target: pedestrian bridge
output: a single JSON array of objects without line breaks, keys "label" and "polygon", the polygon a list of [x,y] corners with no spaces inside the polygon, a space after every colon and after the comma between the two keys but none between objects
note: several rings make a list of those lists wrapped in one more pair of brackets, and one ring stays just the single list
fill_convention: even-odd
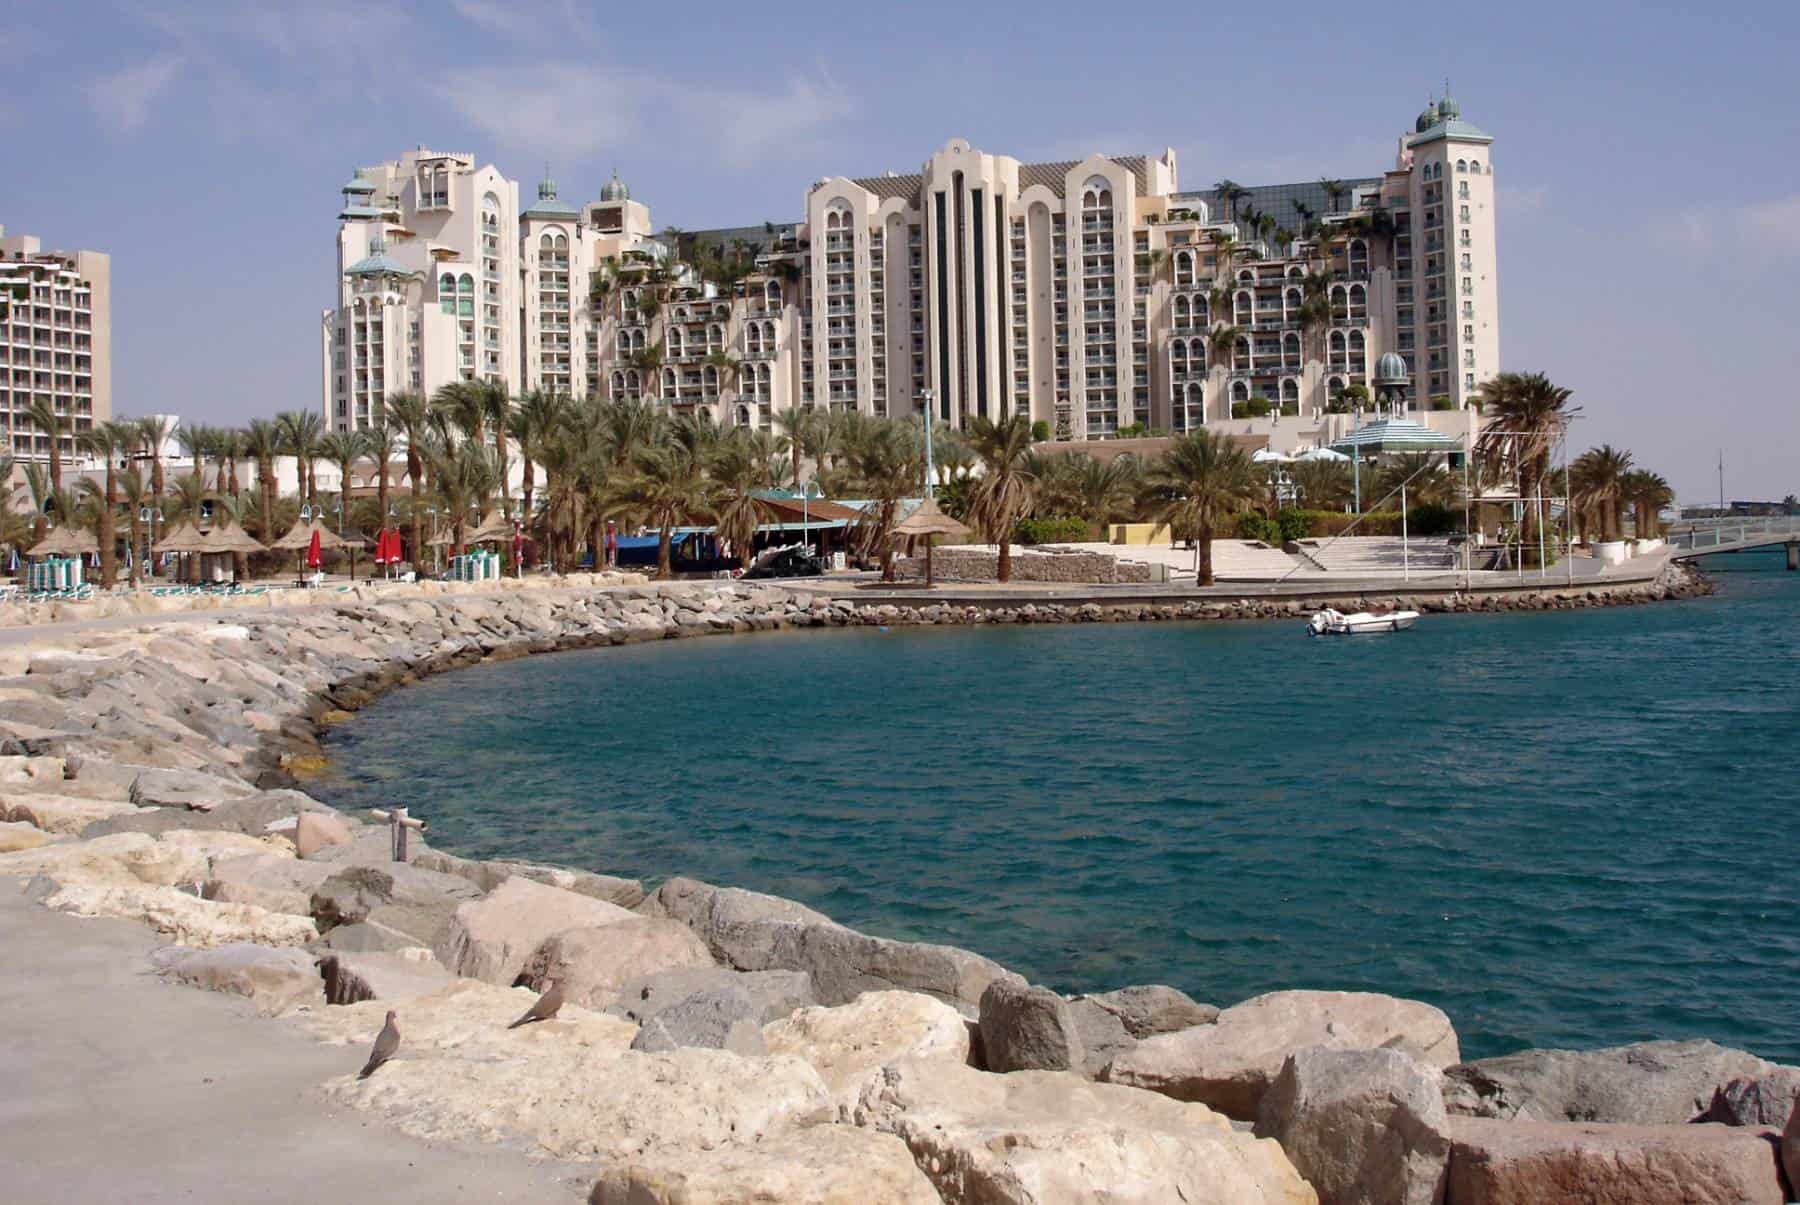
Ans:
[{"label": "pedestrian bridge", "polygon": [[1682,560],[1713,554],[1738,552],[1777,545],[1786,545],[1788,570],[1800,570],[1800,516],[1772,516],[1700,521],[1670,532],[1666,538],[1673,559]]}]

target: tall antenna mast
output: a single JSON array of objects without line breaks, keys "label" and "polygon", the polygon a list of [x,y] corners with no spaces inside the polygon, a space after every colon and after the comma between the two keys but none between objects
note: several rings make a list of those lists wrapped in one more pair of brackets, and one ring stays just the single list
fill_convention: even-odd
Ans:
[{"label": "tall antenna mast", "polygon": [[1724,467],[1722,447],[1719,451],[1718,467],[1719,487],[1719,509],[1722,516],[1726,510],[1724,479]]}]

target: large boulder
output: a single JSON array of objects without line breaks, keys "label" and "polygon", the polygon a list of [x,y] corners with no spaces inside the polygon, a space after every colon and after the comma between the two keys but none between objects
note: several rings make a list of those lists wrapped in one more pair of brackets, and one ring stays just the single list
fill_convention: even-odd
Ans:
[{"label": "large boulder", "polygon": [[1308,1047],[1290,1056],[1261,1102],[1255,1134],[1277,1140],[1300,1174],[1318,1191],[1322,1205],[1443,1205],[1450,1145],[1439,1070],[1394,1050],[1333,1050]]},{"label": "large boulder", "polygon": [[310,896],[310,911],[324,934],[339,926],[372,921],[412,936],[415,945],[431,947],[448,933],[457,909],[479,896],[476,887],[461,878],[418,869],[406,863],[391,863],[381,866],[349,866],[323,879]]},{"label": "large boulder", "polygon": [[86,841],[62,842],[0,856],[0,874],[35,876],[42,874],[64,883],[129,885],[146,884],[165,886],[193,882],[207,875],[207,858],[195,850],[161,842],[144,834],[123,834]]},{"label": "large boulder", "polygon": [[1446,1104],[1452,1114],[1508,1120],[1581,1121],[1645,1125],[1678,1124],[1693,1120],[1709,1108],[1716,1091],[1738,1077],[1760,1077],[1775,1070],[1775,1065],[1750,1054],[1703,1040],[1647,1042],[1589,1051],[1533,1050],[1451,1066],[1446,1071]]},{"label": "large boulder", "polygon": [[152,953],[152,961],[164,978],[199,988],[245,997],[264,1015],[276,1015],[303,1004],[319,1003],[323,981],[313,958],[302,951],[290,948],[278,949],[247,943],[231,943],[203,950],[174,945]]},{"label": "large boulder", "polygon": [[1114,1058],[1104,1075],[1108,1081],[1152,1090],[1183,1100],[1199,1101],[1240,1120],[1254,1121],[1263,1093],[1280,1072],[1289,1054],[1312,1045],[1336,1049],[1396,1048],[1429,1065],[1442,1068],[1458,1062],[1458,1040],[1446,1014],[1425,1003],[1376,994],[1320,991],[1283,991],[1257,997],[1222,1011],[1214,1023],[1147,1038]]},{"label": "large boulder", "polygon": [[294,839],[298,856],[303,859],[311,857],[325,847],[349,844],[352,839],[352,831],[340,817],[324,812],[307,812],[297,816],[294,834]]},{"label": "large boulder", "polygon": [[736,987],[728,986],[696,993],[659,1011],[645,1023],[631,1043],[631,1050],[652,1053],[664,1052],[686,1047],[729,1051],[742,1055],[762,1055],[767,1050],[757,1019],[757,1008],[747,995]]},{"label": "large boulder", "polygon": [[1062,1202],[1105,1202],[1111,1205],[1145,1205],[1174,1201],[1197,1205],[1311,1205],[1318,1199],[1275,1142],[1239,1132],[1208,1108],[1114,1085],[1092,1083],[1070,1073],[1029,1071],[997,1076],[944,1060],[893,1062],[870,1077],[854,1112],[857,1123],[899,1135],[945,1200],[998,1205],[1055,1205]]},{"label": "large boulder", "polygon": [[322,977],[327,1004],[349,1005],[368,1000],[380,1000],[392,1003],[429,995],[441,990],[452,982],[452,976],[432,957],[413,957],[395,953],[356,953],[332,951],[317,958],[318,974]]},{"label": "large boulder", "polygon": [[743,972],[715,966],[693,966],[661,971],[628,981],[620,987],[618,1000],[605,1011],[643,1024],[659,1010],[699,992],[731,985],[746,993],[758,1009],[760,1023],[765,1024],[817,1003],[806,972],[786,971]]},{"label": "large boulder", "polygon": [[331,875],[331,868],[280,854],[262,853],[233,858],[215,859],[203,889],[204,898],[225,902],[249,903],[272,910],[310,917],[312,893]]},{"label": "large boulder", "polygon": [[762,1032],[768,1051],[802,1057],[817,1070],[838,1105],[841,1118],[848,1119],[870,1074],[883,1066],[903,1059],[967,1063],[970,1051],[970,1029],[958,1011],[943,1002],[918,993],[889,991],[866,993],[847,1005],[807,1007],[764,1026]]},{"label": "large boulder", "polygon": [[65,758],[56,756],[0,756],[0,785],[11,786],[25,785],[41,789],[62,782],[67,776],[67,764]]},{"label": "large boulder", "polygon": [[639,911],[682,921],[706,943],[716,959],[738,970],[806,970],[821,1004],[847,1003],[866,991],[895,989],[922,992],[973,1011],[987,985],[1005,969],[978,954],[952,947],[875,938],[831,922],[827,917],[792,901],[734,888],[719,888],[687,878],[667,880]]},{"label": "large boulder", "polygon": [[37,848],[49,843],[53,840],[52,836],[30,823],[18,822],[0,821],[0,854],[15,853]]},{"label": "large boulder", "polygon": [[565,930],[548,937],[526,961],[519,975],[523,984],[542,991],[554,978],[563,980],[566,1001],[598,1010],[619,1001],[624,985],[650,974],[680,968],[713,966],[707,947],[687,927],[666,919],[632,916],[609,924]]},{"label": "large boulder", "polygon": [[1699,1121],[1746,1126],[1785,1126],[1800,1104],[1800,1068],[1778,1065],[1772,1072],[1756,1077],[1739,1077],[1718,1088]]},{"label": "large boulder", "polygon": [[1114,1012],[1102,1007],[1089,998],[1076,998],[1068,1001],[1068,1010],[1082,1049],[1082,1060],[1074,1069],[1089,1078],[1100,1079],[1113,1059],[1136,1044],[1120,1017]]},{"label": "large boulder", "polygon": [[401,953],[423,949],[430,954],[430,947],[422,947],[418,938],[374,921],[365,921],[353,924],[335,926],[319,940],[317,947],[343,953]]},{"label": "large boulder", "polygon": [[272,912],[253,905],[222,903],[203,900],[174,887],[143,884],[130,886],[95,883],[57,883],[41,876],[31,882],[44,885],[31,895],[50,909],[82,916],[117,917],[142,921],[179,944],[201,948],[241,942],[272,946],[305,946],[319,935],[312,919]]},{"label": "large boulder", "polygon": [[650,1156],[603,1168],[589,1198],[591,1205],[739,1205],[750,1202],[789,1205],[938,1205],[941,1199],[904,1144],[892,1135],[842,1125],[821,1125],[777,1133],[756,1144],[731,1142],[713,1149],[653,1152]]},{"label": "large boulder", "polygon": [[136,815],[140,809],[129,803],[42,791],[14,791],[0,794],[0,819],[16,823],[25,823],[49,833],[72,835],[81,834],[90,826],[116,817]]},{"label": "large boulder", "polygon": [[208,810],[192,811],[177,807],[142,807],[92,823],[82,830],[84,836],[92,837],[121,832],[141,832],[157,834],[176,829],[236,832],[260,837],[297,822],[296,818],[303,812],[332,810],[301,792],[292,790],[254,790],[248,794],[224,799]]},{"label": "large boulder", "polygon": [[129,791],[129,802],[141,807],[159,807],[209,811],[230,800],[243,798],[255,792],[256,787],[242,781],[193,771],[158,769],[145,769],[139,773]]},{"label": "large boulder", "polygon": [[1537,1205],[1544,1202],[1574,1201],[1639,1205],[1780,1205],[1788,1199],[1779,1174],[1775,1132],[1704,1124],[1644,1126],[1453,1117],[1448,1124],[1451,1143],[1448,1192],[1450,1205]]},{"label": "large boulder", "polygon": [[1086,1001],[1118,1017],[1126,1032],[1133,1038],[1144,1038],[1211,1023],[1217,1019],[1220,1011],[1216,1006],[1197,1002],[1178,989],[1162,985],[1139,985],[1108,992],[1074,997],[1076,1001]]},{"label": "large boulder", "polygon": [[635,914],[603,901],[515,876],[504,881],[484,898],[460,905],[443,935],[432,945],[442,963],[454,974],[506,986],[518,981],[526,962],[548,937],[569,929],[608,925],[635,918]]},{"label": "large boulder", "polygon": [[1048,988],[1030,985],[1020,976],[1009,974],[994,979],[983,992],[979,1004],[979,1029],[986,1068],[996,1073],[1023,1070],[1068,1070],[1080,1067],[1084,1060],[1084,1048],[1067,1000]]},{"label": "large boulder", "polygon": [[641,881],[591,872],[503,860],[482,861],[464,858],[435,850],[426,850],[412,858],[413,863],[424,868],[462,876],[477,884],[484,892],[491,891],[508,878],[519,875],[541,883],[606,901],[625,908],[637,907],[646,897]]},{"label": "large boulder", "polygon": [[1780,1157],[1783,1170],[1790,1188],[1800,1187],[1800,1106],[1797,1106],[1785,1124],[1780,1139]]}]

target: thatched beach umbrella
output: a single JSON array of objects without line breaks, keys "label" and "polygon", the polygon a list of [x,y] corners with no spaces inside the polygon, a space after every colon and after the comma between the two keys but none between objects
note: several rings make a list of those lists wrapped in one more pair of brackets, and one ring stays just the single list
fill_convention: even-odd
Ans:
[{"label": "thatched beach umbrella", "polygon": [[29,557],[76,556],[97,552],[99,547],[93,534],[84,530],[58,526],[49,531],[44,538],[26,552]]},{"label": "thatched beach umbrella", "polygon": [[152,552],[159,555],[168,554],[185,554],[206,551],[205,539],[191,520],[183,520],[172,529],[166,532],[163,538],[152,547]]},{"label": "thatched beach umbrella", "polygon": [[201,536],[202,552],[215,554],[226,554],[264,552],[268,549],[236,523],[228,520]]},{"label": "thatched beach umbrella", "polygon": [[297,520],[288,532],[268,547],[273,550],[291,550],[303,557],[317,537],[321,550],[338,548],[343,544],[342,540],[318,520]]},{"label": "thatched beach umbrella", "polygon": [[920,536],[925,538],[926,587],[930,588],[934,583],[932,571],[932,537],[939,534],[952,535],[967,535],[969,530],[965,525],[941,511],[932,498],[926,497],[913,513],[895,525],[893,532],[893,538]]}]

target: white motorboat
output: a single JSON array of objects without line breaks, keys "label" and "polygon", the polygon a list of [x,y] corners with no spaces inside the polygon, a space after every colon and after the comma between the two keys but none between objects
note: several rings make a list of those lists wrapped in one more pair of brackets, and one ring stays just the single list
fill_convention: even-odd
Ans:
[{"label": "white motorboat", "polygon": [[1307,631],[1312,636],[1360,634],[1401,631],[1413,627],[1419,617],[1418,611],[1400,610],[1388,612],[1360,612],[1345,614],[1331,608],[1326,608],[1314,614],[1308,624]]}]

